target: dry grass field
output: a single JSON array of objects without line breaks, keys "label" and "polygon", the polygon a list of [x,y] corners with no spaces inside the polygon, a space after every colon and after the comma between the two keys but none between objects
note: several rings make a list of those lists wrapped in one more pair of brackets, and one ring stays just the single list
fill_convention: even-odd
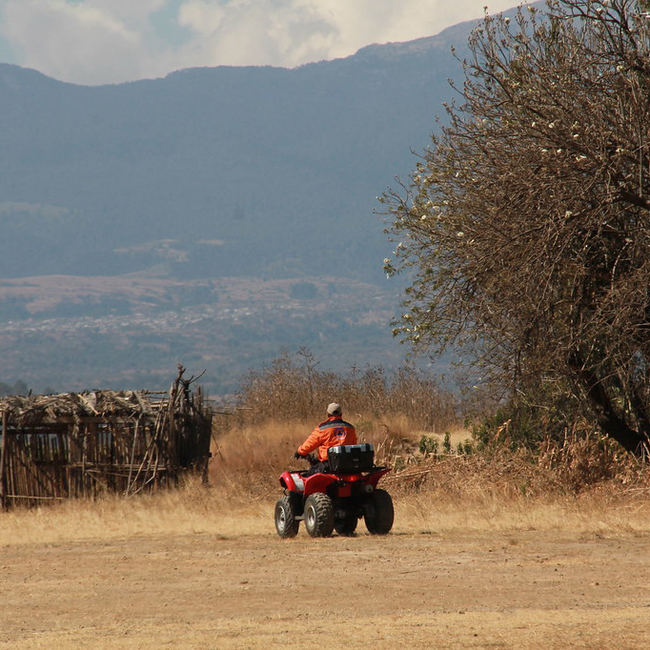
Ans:
[{"label": "dry grass field", "polygon": [[[0,646],[8,648],[263,648],[292,646],[346,648],[444,647],[507,648],[638,648],[650,645],[650,500],[645,482],[610,479],[585,490],[539,489],[533,475],[527,475],[529,490],[517,486],[523,476],[487,478],[496,472],[477,460],[448,458],[429,464],[410,465],[385,483],[396,499],[396,521],[391,535],[372,538],[361,524],[357,536],[310,539],[303,529],[294,540],[280,540],[274,530],[272,516],[278,470],[288,463],[294,441],[306,433],[297,424],[275,433],[270,429],[245,430],[224,436],[215,452],[210,488],[191,482],[175,491],[126,499],[108,496],[95,502],[63,502],[49,507],[0,513],[0,567],[1,571]],[[399,443],[375,439],[376,446]]]}]

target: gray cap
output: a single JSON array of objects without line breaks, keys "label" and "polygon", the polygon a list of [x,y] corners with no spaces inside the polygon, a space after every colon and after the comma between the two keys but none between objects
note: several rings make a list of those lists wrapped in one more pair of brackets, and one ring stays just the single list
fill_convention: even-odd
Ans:
[{"label": "gray cap", "polygon": [[333,402],[328,405],[327,409],[327,413],[329,416],[336,415],[340,415],[341,413],[341,408],[339,404],[335,402]]}]

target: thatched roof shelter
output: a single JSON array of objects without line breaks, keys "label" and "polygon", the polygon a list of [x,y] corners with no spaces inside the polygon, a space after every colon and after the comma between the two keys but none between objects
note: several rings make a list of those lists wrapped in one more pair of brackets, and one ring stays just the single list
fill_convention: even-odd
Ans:
[{"label": "thatched roof shelter", "polygon": [[147,488],[176,483],[181,472],[191,470],[207,471],[212,417],[204,405],[200,389],[193,393],[190,389],[191,381],[183,378],[183,368],[179,366],[179,373],[168,393],[144,391],[99,391],[50,395],[9,396],[0,399],[0,504],[5,507],[9,504],[96,494],[105,491],[120,491],[128,495]]},{"label": "thatched roof shelter", "polygon": [[162,394],[145,391],[117,391],[102,390],[93,392],[67,393],[48,395],[8,396],[0,398],[0,411],[10,414],[13,422],[20,427],[36,424],[56,424],[66,418],[78,420],[90,417],[112,418],[117,417],[124,418],[150,416],[159,409],[162,402],[153,403],[150,398]]}]

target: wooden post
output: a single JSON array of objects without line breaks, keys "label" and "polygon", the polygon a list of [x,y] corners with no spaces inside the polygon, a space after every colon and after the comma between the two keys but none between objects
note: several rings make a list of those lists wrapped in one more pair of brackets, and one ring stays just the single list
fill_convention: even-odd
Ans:
[{"label": "wooden post", "polygon": [[135,456],[139,425],[140,425],[141,415],[139,415],[136,421],[133,436],[133,440],[130,458],[129,466],[129,470],[126,489],[125,492],[125,496],[128,496],[131,490],[132,484],[132,480],[133,468],[135,461]]},{"label": "wooden post", "polygon": [[178,449],[176,423],[176,401],[178,397],[180,389],[180,381],[185,369],[181,364],[178,364],[179,373],[176,379],[172,385],[169,393],[168,416],[167,423],[168,427],[167,436],[166,481],[168,487],[171,478],[177,486],[178,459]]},{"label": "wooden post", "polygon": [[4,511],[7,508],[6,497],[5,459],[7,444],[7,436],[8,438],[7,429],[7,415],[6,410],[3,410],[2,415],[2,445],[0,451],[0,506]]}]

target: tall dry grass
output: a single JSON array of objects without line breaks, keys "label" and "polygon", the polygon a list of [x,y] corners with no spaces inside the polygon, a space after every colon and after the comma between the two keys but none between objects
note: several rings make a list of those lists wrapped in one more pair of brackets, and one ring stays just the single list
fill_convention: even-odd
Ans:
[{"label": "tall dry grass", "polygon": [[13,544],[54,543],[93,540],[106,540],[139,537],[203,534],[213,535],[221,540],[241,535],[263,534],[272,531],[268,500],[239,496],[236,491],[229,492],[217,487],[204,487],[199,477],[193,477],[177,488],[159,492],[126,497],[109,493],[95,499],[72,499],[28,509],[18,508],[0,513],[0,547]]},{"label": "tall dry grass", "polygon": [[[547,440],[536,450],[510,448],[506,441],[481,450],[471,441],[469,432],[461,429],[445,434],[449,441],[445,451],[442,436],[416,428],[406,416],[375,420],[360,415],[357,430],[359,441],[374,444],[376,463],[394,467],[388,479],[401,494],[425,492],[459,500],[472,500],[480,497],[510,499],[517,497],[534,498],[576,496],[586,492],[600,491],[611,495],[623,496],[650,488],[650,470],[646,464],[616,449],[614,445],[594,433],[569,434],[563,441]],[[288,467],[307,468],[306,462],[293,459],[293,454],[315,423],[299,420],[289,421],[268,419],[264,422],[233,427],[215,438],[210,475],[211,483],[234,493],[263,496],[276,492],[278,475]],[[422,437],[436,440],[436,453],[428,453],[421,445]]]},{"label": "tall dry grass", "polygon": [[[389,423],[361,419],[360,439],[375,444],[379,463],[398,467],[383,480],[383,486],[393,494],[399,515],[398,522],[402,530],[501,529],[552,529],[588,532],[650,531],[650,469],[629,456],[621,455],[598,436],[570,436],[560,443],[549,440],[538,453],[523,449],[513,450],[503,445],[479,452],[457,454],[457,442],[467,440],[468,432],[460,430],[451,436],[451,452],[428,456],[420,451],[418,443],[423,431],[408,428],[408,421],[400,417]],[[277,477],[288,466],[301,468],[301,461],[291,460],[292,453],[309,431],[310,422],[276,422],[269,420],[262,424],[233,429],[220,437],[215,460],[211,468],[211,483],[228,493],[242,497],[272,501],[280,492]]]},{"label": "tall dry grass", "polygon": [[[572,435],[559,442],[550,440],[537,452],[510,449],[507,444],[496,444],[480,452],[456,453],[456,443],[468,437],[461,429],[453,434],[447,452],[439,444],[437,454],[423,453],[418,443],[423,433],[442,442],[442,435],[425,431],[406,414],[391,414],[391,418],[361,413],[347,417],[355,422],[360,440],[374,443],[378,462],[395,468],[381,482],[393,495],[397,512],[394,533],[455,533],[462,531],[554,530],[569,536],[588,534],[625,535],[650,532],[650,473],[647,466],[619,453],[596,435]],[[65,501],[28,510],[18,509],[0,514],[0,545],[39,543],[161,535],[209,534],[219,538],[235,538],[242,535],[258,535],[276,539],[272,517],[274,501],[282,494],[277,477],[285,469],[307,467],[305,462],[293,459],[293,453],[319,419],[268,419],[256,422],[230,420],[230,426],[218,428],[214,439],[209,488],[202,485],[198,478],[190,478],[179,489],[127,498],[109,494],[95,500]]]},{"label": "tall dry grass", "polygon": [[596,436],[585,438],[568,438],[562,443],[548,441],[538,453],[521,449],[513,451],[504,445],[488,452],[432,458],[411,465],[387,479],[386,486],[404,502],[405,515],[412,525],[419,520],[421,526],[435,529],[522,530],[556,530],[568,534],[624,535],[650,532],[650,468],[632,457],[620,455]]},{"label": "tall dry grass", "polygon": [[[499,534],[533,530],[555,531],[569,539],[584,535],[625,536],[650,533],[650,479],[646,470],[632,467],[577,491],[572,488],[573,480],[551,479],[548,468],[518,454],[510,457],[453,456],[423,459],[387,476],[381,483],[393,495],[396,511],[394,534]],[[277,481],[278,472],[287,465],[280,450],[273,458],[249,455],[250,445],[257,446],[258,439],[251,434],[225,445],[223,461],[214,460],[212,471],[212,485],[205,487],[198,478],[189,480],[178,489],[126,498],[109,494],[96,500],[71,500],[32,509],[16,509],[0,514],[0,546],[140,538],[144,541],[153,536],[209,535],[218,540],[235,540],[242,536],[259,536],[271,543],[278,541],[273,525],[273,504],[282,491]],[[274,434],[276,441],[283,436],[268,432],[265,449],[271,449]],[[365,535],[362,524],[358,534]],[[293,434],[302,433],[299,426]]]},{"label": "tall dry grass", "polygon": [[[213,458],[210,469],[210,483],[235,493],[262,496],[276,493],[280,473],[288,468],[307,469],[307,461],[294,459],[294,452],[310,433],[319,420],[275,420],[270,418],[260,422],[239,423],[235,426],[218,432],[213,441]],[[359,442],[368,442],[374,445],[376,463],[386,465],[394,465],[397,458],[414,458],[418,447],[418,437],[422,434],[405,415],[374,419],[372,415],[359,414],[357,418],[343,415],[355,425]],[[466,437],[467,433],[454,435]]]}]

